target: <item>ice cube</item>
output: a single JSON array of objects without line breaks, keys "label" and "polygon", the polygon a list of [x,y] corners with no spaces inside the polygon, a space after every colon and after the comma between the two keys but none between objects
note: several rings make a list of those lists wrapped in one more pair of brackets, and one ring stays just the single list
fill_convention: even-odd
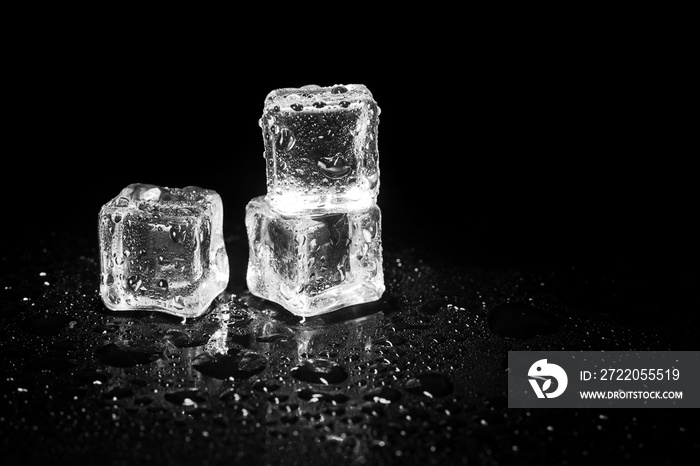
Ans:
[{"label": "ice cube", "polygon": [[287,213],[318,213],[328,209],[335,211],[350,211],[369,207],[376,199],[379,188],[379,171],[377,141],[380,109],[367,88],[361,83],[323,87],[313,85],[296,88],[277,89],[268,94],[260,121],[264,142],[267,173],[267,190],[270,203],[275,210]]},{"label": "ice cube", "polygon": [[101,267],[100,294],[106,306],[114,311],[141,310],[156,310],[183,317],[195,317],[203,314],[216,296],[226,288],[229,276],[229,264],[222,233],[223,207],[220,196],[214,191],[191,186],[180,189],[144,184],[130,184],[113,199],[102,207],[99,216],[100,263]]},{"label": "ice cube", "polygon": [[247,277],[248,288],[253,294],[278,303],[297,315],[310,316],[326,313],[346,306],[378,300],[385,290],[382,267],[381,212],[374,202],[366,209],[345,212],[303,216],[299,215],[289,216],[273,210],[263,195],[251,200],[246,209],[246,225],[250,250]]}]

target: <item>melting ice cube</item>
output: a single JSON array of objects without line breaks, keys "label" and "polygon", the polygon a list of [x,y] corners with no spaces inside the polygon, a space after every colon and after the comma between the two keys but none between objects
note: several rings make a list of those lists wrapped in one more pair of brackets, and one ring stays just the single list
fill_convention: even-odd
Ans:
[{"label": "melting ice cube", "polygon": [[220,196],[214,191],[191,186],[180,189],[144,184],[130,184],[113,199],[102,207],[99,216],[100,261],[101,267],[100,294],[108,309],[119,311],[152,309],[183,317],[195,317],[204,313],[215,297],[226,288],[229,276],[229,264],[222,233],[223,207]]},{"label": "melting ice cube", "polygon": [[271,208],[262,195],[250,201],[246,211],[246,223],[250,250],[247,278],[248,287],[252,293],[278,303],[298,315],[311,316],[328,312],[347,306],[373,301],[380,298],[385,289],[382,267],[381,210],[373,203],[366,209],[344,212],[334,212],[315,215],[285,215]]},{"label": "melting ice cube", "polygon": [[368,89],[359,83],[326,87],[310,86],[274,90],[267,96],[260,124],[263,134],[267,172],[268,199],[275,210],[287,213],[321,213],[328,210],[346,211],[369,207],[376,199],[379,188],[379,173],[377,137],[380,110]]}]

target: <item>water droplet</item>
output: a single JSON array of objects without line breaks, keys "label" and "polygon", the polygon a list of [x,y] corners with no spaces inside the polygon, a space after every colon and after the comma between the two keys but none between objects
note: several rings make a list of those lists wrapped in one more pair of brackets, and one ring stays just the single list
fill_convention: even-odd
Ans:
[{"label": "water droplet", "polygon": [[345,403],[350,399],[347,395],[338,392],[334,393],[326,393],[310,388],[304,388],[297,391],[297,397],[303,400],[313,402],[328,402],[334,404],[341,404]]},{"label": "water droplet", "polygon": [[349,107],[350,103],[351,102],[345,101],[340,101],[339,104],[342,108],[346,108]]},{"label": "water droplet", "polygon": [[111,303],[115,305],[119,303],[121,300],[117,293],[114,289],[110,289],[108,293],[108,299]]},{"label": "water droplet", "polygon": [[127,280],[127,285],[129,289],[135,292],[138,291],[142,284],[142,280],[140,276],[136,275],[131,275]]},{"label": "water droplet", "polygon": [[330,360],[322,359],[309,359],[298,366],[291,369],[291,374],[295,379],[310,383],[327,385],[340,383],[347,379],[348,375],[345,369],[338,364]]},{"label": "water droplet", "polygon": [[392,402],[398,401],[401,397],[401,393],[396,389],[387,386],[383,386],[368,391],[363,397],[366,401],[372,401],[383,404],[388,404]]},{"label": "water droplet", "polygon": [[289,396],[285,394],[273,394],[269,396],[268,396],[267,400],[271,403],[275,404],[279,404],[284,402],[288,400]]},{"label": "water droplet", "polygon": [[167,280],[163,279],[159,279],[161,280],[158,280],[157,285],[161,290],[167,290],[168,288],[168,284]]},{"label": "water droplet", "polygon": [[366,403],[362,405],[361,410],[364,413],[370,415],[374,417],[380,417],[384,415],[385,409],[383,405],[377,402],[369,402],[371,403]]},{"label": "water droplet", "polygon": [[134,391],[127,387],[115,387],[104,393],[104,397],[110,399],[119,399],[126,398],[130,397],[134,395]]},{"label": "water droplet", "polygon": [[245,379],[263,371],[266,367],[267,361],[265,357],[257,353],[250,351],[240,351],[232,349],[225,355],[217,354],[203,353],[195,357],[192,364],[194,368],[203,374],[217,379],[224,380],[230,377],[241,379]]},{"label": "water droplet", "polygon": [[252,384],[253,389],[260,392],[267,393],[273,392],[280,389],[280,385],[276,381],[272,380],[259,380]]},{"label": "water droplet", "polygon": [[187,389],[168,393],[164,395],[165,400],[177,405],[192,405],[192,403],[200,403],[206,401],[204,397],[198,390],[194,389]]},{"label": "water droplet", "polygon": [[275,144],[276,150],[282,152],[287,151],[293,148],[295,144],[296,139],[293,133],[290,129],[285,127],[280,130],[276,137]]},{"label": "water droplet", "polygon": [[338,94],[345,93],[349,90],[346,87],[342,86],[335,86],[331,91],[332,94]]},{"label": "water droplet", "polygon": [[448,395],[453,392],[453,386],[449,378],[443,374],[435,373],[424,373],[407,381],[404,388],[411,393],[422,395],[432,398],[435,397],[440,397]]},{"label": "water droplet", "polygon": [[320,173],[330,179],[341,179],[350,173],[351,168],[342,155],[338,153],[334,156],[321,158],[317,163]]},{"label": "water droplet", "polygon": [[97,370],[93,369],[85,369],[81,371],[76,373],[75,375],[78,381],[85,384],[96,385],[102,384],[107,382],[111,378],[111,374]]},{"label": "water droplet", "polygon": [[303,105],[296,103],[295,104],[291,104],[290,107],[295,111],[300,111],[303,109]]},{"label": "water droplet", "polygon": [[315,108],[322,108],[326,106],[326,104],[325,103],[321,101],[317,101],[312,104]]},{"label": "water droplet", "polygon": [[112,221],[115,223],[119,223],[122,219],[122,217],[120,213],[115,212],[115,213],[112,214]]},{"label": "water droplet", "polygon": [[288,300],[289,300],[293,299],[295,295],[294,290],[289,287],[286,283],[281,283],[280,286],[280,292],[283,297]]},{"label": "water droplet", "polygon": [[170,236],[172,240],[178,243],[184,243],[186,239],[187,235],[187,229],[186,225],[180,224],[176,224],[171,226],[170,232]]},{"label": "water droplet", "polygon": [[172,302],[175,307],[181,309],[185,307],[185,298],[181,296],[177,296],[173,297]]}]

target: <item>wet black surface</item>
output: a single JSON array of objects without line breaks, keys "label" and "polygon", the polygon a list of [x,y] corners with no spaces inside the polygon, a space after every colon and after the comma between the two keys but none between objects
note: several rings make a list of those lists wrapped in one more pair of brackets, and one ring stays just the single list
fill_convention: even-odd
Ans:
[{"label": "wet black surface", "polygon": [[[387,292],[379,302],[353,307],[303,321],[278,306],[248,294],[242,273],[233,273],[229,287],[203,318],[184,321],[158,313],[116,313],[108,311],[98,297],[98,257],[96,240],[52,232],[19,251],[3,251],[0,326],[2,420],[0,441],[4,464],[47,464],[83,460],[108,464],[321,464],[335,461],[344,464],[577,464],[599,462],[673,464],[681,455],[699,451],[700,427],[693,410],[571,409],[508,409],[506,375],[508,350],[697,350],[698,318],[684,311],[696,303],[689,276],[677,276],[672,280],[651,280],[637,268],[607,264],[604,271],[585,263],[561,266],[475,261],[456,264],[387,236],[384,259]],[[227,224],[227,246],[233,271],[245,270],[246,247],[239,225]]]}]

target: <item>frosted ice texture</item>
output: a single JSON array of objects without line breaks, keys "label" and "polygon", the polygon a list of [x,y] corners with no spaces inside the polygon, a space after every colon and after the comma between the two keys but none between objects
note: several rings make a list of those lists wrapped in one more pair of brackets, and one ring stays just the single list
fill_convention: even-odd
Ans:
[{"label": "frosted ice texture", "polygon": [[369,207],[376,199],[379,188],[379,176],[377,134],[380,110],[368,89],[361,83],[323,87],[312,85],[299,88],[276,89],[266,96],[263,114],[259,122],[264,140],[268,198],[273,208],[284,213],[322,213],[328,210],[346,211]]},{"label": "frosted ice texture", "polygon": [[247,283],[252,293],[278,303],[297,315],[308,316],[325,313],[350,305],[373,301],[380,298],[385,289],[382,267],[381,212],[375,203],[364,209],[347,212],[288,216],[272,209],[263,195],[251,200],[246,209],[246,224],[250,250]]},{"label": "frosted ice texture", "polygon": [[157,310],[183,317],[195,317],[204,313],[216,296],[226,288],[229,276],[229,264],[222,233],[223,209],[221,198],[215,191],[190,186],[180,189],[144,184],[130,184],[113,199],[102,207],[99,216],[100,261],[101,265],[100,294],[106,306],[114,311],[143,310]]}]

